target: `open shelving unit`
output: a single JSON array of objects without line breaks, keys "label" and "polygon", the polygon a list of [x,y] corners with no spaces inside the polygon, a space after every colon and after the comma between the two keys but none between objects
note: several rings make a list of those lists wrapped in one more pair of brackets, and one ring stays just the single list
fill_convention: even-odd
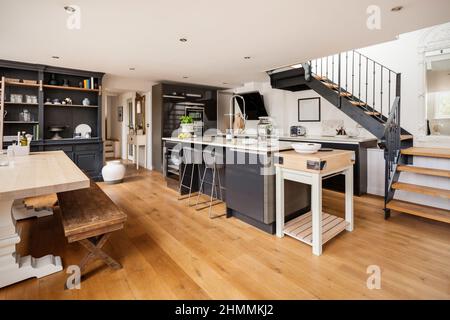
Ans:
[{"label": "open shelving unit", "polygon": [[[85,172],[94,179],[99,178],[103,160],[102,121],[102,90],[101,85],[103,73],[3,60],[0,60],[0,108],[1,112],[0,125],[0,144],[3,149],[17,140],[17,131],[24,131],[29,134],[33,134],[33,139],[31,143],[31,151],[45,151],[62,150]],[[91,138],[74,139],[75,128],[81,124],[87,124],[91,129]],[[51,138],[55,135],[49,129],[56,126],[64,128],[60,135],[63,139],[55,140]],[[37,103],[26,103],[26,94],[36,97]],[[28,118],[23,116],[24,109],[29,111],[32,121],[22,121]],[[51,103],[45,103],[49,101],[53,102],[56,100],[62,103],[68,97],[73,104]],[[11,94],[22,95],[22,101],[11,99]],[[89,99],[89,106],[83,103],[84,99]],[[89,80],[89,88],[83,88]]]}]

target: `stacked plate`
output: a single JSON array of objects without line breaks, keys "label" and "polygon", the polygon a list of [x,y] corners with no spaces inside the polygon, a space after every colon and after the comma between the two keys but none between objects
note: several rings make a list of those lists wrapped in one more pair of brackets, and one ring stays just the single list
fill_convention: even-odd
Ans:
[{"label": "stacked plate", "polygon": [[321,148],[321,144],[313,143],[293,143],[291,145],[297,153],[307,154],[311,154],[316,152]]}]

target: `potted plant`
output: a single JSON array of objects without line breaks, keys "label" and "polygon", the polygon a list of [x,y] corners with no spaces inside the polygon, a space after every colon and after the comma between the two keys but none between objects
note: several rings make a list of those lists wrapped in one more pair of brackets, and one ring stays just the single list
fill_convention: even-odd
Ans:
[{"label": "potted plant", "polygon": [[193,120],[191,116],[181,116],[180,118],[180,122],[181,132],[184,133],[190,133],[194,131],[194,129]]}]

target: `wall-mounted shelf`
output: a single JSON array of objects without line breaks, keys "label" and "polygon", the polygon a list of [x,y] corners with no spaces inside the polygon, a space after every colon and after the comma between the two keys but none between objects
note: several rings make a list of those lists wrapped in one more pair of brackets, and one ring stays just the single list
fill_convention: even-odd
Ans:
[{"label": "wall-mounted shelf", "polygon": [[40,104],[36,103],[28,103],[24,102],[20,103],[12,102],[5,101],[4,104],[7,105],[12,105],[29,106],[37,106]]},{"label": "wall-mounted shelf", "polygon": [[46,89],[51,89],[66,90],[79,91],[94,92],[98,92],[101,90],[97,89],[88,89],[77,87],[64,86],[52,85],[44,85],[42,86]]},{"label": "wall-mounted shelf", "polygon": [[74,104],[53,104],[45,103],[44,106],[53,107],[58,107],[65,108],[69,107],[86,108],[98,108],[98,106],[96,105],[87,105],[89,106]]},{"label": "wall-mounted shelf", "polygon": [[4,121],[4,124],[37,124],[40,122],[36,121]]},{"label": "wall-mounted shelf", "polygon": [[5,81],[5,84],[11,86],[28,87],[32,87],[39,88],[40,86],[40,85],[38,82],[37,84],[25,83],[19,82]]}]

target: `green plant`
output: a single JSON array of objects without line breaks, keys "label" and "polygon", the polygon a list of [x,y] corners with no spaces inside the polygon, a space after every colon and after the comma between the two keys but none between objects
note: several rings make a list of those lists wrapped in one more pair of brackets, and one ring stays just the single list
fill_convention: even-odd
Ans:
[{"label": "green plant", "polygon": [[181,124],[192,124],[193,122],[193,120],[191,116],[181,116],[180,119]]}]

